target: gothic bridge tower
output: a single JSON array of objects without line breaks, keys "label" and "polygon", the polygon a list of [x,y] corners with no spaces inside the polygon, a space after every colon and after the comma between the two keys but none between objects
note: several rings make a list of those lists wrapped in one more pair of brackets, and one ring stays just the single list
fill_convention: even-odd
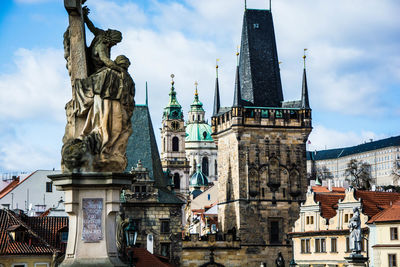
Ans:
[{"label": "gothic bridge tower", "polygon": [[173,81],[174,75],[172,74],[171,90],[169,94],[169,103],[164,109],[161,132],[161,158],[162,166],[164,171],[169,171],[172,177],[172,181],[174,188],[177,193],[182,193],[183,198],[188,193],[189,179],[189,163],[186,158],[185,147],[185,140],[186,134],[182,108],[177,99]]},{"label": "gothic bridge tower", "polygon": [[216,86],[212,123],[213,137],[218,147],[218,172],[219,200],[218,211],[219,229],[225,232],[234,228],[241,241],[241,247],[248,247],[248,252],[249,266],[268,260],[268,266],[273,265],[279,251],[287,263],[291,260],[291,245],[287,235],[291,230],[299,214],[299,203],[304,200],[307,186],[306,169],[306,142],[312,129],[306,77],[304,69],[301,101],[283,102],[283,96],[272,15],[270,10],[245,9],[241,39],[240,56],[236,70],[236,80],[234,90],[234,100],[231,107],[220,107],[219,87]]}]

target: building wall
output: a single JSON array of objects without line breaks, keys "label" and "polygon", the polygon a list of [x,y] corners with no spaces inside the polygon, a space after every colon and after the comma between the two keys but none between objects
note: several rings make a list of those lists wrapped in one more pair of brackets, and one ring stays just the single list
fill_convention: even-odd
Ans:
[{"label": "building wall", "polygon": [[[325,166],[332,172],[335,181],[337,181],[335,186],[340,186],[345,179],[345,171],[347,167],[348,162],[352,159],[356,159],[357,161],[368,162],[371,166],[371,172],[372,178],[376,180],[376,185],[389,185],[393,184],[393,178],[392,174],[393,162],[396,160],[400,160],[400,146],[393,146],[380,149],[368,151],[366,152],[353,154],[345,157],[333,158],[335,159],[317,160],[316,163],[316,168],[320,167]],[[307,171],[311,174],[311,160],[307,160]]]},{"label": "building wall", "polygon": [[[395,254],[397,261],[397,267],[400,259],[400,222],[394,223],[388,222],[386,223],[376,223],[372,226],[375,228],[374,234],[374,239],[371,243],[373,257],[371,263],[371,267],[385,266],[389,266],[389,254]],[[398,236],[397,240],[391,240],[390,228],[397,228]]]},{"label": "building wall", "polygon": [[52,255],[34,256],[36,255],[28,256],[22,256],[19,255],[15,256],[0,256],[0,267],[12,267],[15,265],[25,264],[25,267],[51,267],[52,259]]},{"label": "building wall", "polygon": [[[170,258],[173,263],[179,263],[182,249],[182,216],[181,205],[170,205],[157,203],[153,204],[149,203],[145,204],[135,203],[125,203],[125,212],[126,216],[140,221],[140,230],[138,234],[137,241],[138,244],[145,248],[147,247],[147,235],[152,234],[154,239],[153,244],[154,244],[153,253],[156,254],[162,255],[161,248],[162,244],[169,244],[170,248]],[[162,220],[169,220],[170,231],[165,233],[161,233],[161,224]]]},{"label": "building wall", "polygon": [[59,174],[61,171],[56,171],[38,170],[33,173],[6,195],[0,199],[0,204],[5,205],[9,204],[10,209],[21,209],[27,212],[31,203],[34,210],[35,205],[46,205],[45,209],[53,207],[57,207],[59,202],[61,198],[64,199],[64,192],[55,190],[57,189],[52,184],[52,192],[46,192],[46,184],[47,182],[51,183],[51,180],[46,176],[54,174]]}]

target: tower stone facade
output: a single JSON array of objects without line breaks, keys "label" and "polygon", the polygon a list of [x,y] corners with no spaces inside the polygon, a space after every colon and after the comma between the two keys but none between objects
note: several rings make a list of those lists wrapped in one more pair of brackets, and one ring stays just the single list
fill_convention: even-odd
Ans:
[{"label": "tower stone facade", "polygon": [[[240,239],[240,247],[247,247],[247,266],[258,266],[264,261],[269,267],[274,264],[280,251],[288,264],[291,258],[291,244],[287,235],[291,230],[299,214],[299,203],[304,200],[307,186],[306,169],[306,142],[311,129],[311,110],[309,106],[307,86],[304,71],[302,99],[298,101],[283,102],[283,97],[272,17],[270,10],[254,10],[246,9],[244,16],[239,64],[236,69],[236,79],[234,91],[234,99],[232,107],[219,107],[220,100],[216,100],[212,120],[213,137],[218,147],[218,174],[219,197],[218,212],[219,230],[234,232]],[[214,95],[219,96],[219,92]]]},{"label": "tower stone facade", "polygon": [[172,79],[171,88],[169,95],[169,103],[164,109],[161,132],[161,161],[163,170],[169,172],[171,176],[171,181],[176,192],[186,195],[188,192],[189,180],[189,163],[186,158],[185,147],[186,128],[185,126],[182,108],[178,102],[176,96],[176,92],[174,86],[174,82]]}]

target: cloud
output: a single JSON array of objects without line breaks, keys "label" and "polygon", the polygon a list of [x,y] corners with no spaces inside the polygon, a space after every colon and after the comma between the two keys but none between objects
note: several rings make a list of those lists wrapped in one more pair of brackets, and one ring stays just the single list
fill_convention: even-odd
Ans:
[{"label": "cloud", "polygon": [[71,94],[68,75],[65,66],[65,62],[63,58],[63,50],[48,49],[30,50],[21,48],[16,51],[14,61],[17,68],[16,72],[7,74],[0,74],[0,112],[1,118],[14,119],[24,119],[41,118],[63,120],[65,116],[63,110],[64,106]]},{"label": "cloud", "polygon": [[378,134],[371,131],[362,131],[364,130],[356,131],[350,131],[344,132],[333,129],[320,125],[316,125],[310,135],[308,140],[312,143],[307,145],[307,150],[320,150],[336,148],[344,147],[353,146],[367,142],[371,140],[376,140],[381,139],[389,137],[383,134]]}]

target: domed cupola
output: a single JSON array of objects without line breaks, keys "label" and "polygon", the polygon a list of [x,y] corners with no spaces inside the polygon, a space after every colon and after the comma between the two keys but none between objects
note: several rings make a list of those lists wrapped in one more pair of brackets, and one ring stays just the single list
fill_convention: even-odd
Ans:
[{"label": "domed cupola", "polygon": [[183,115],[182,108],[178,101],[177,101],[175,88],[174,87],[175,83],[173,79],[175,75],[171,74],[172,81],[171,82],[171,89],[169,95],[169,101],[168,105],[164,108],[163,119],[164,120],[169,120],[174,119],[178,120],[183,119]]},{"label": "domed cupola", "polygon": [[189,183],[190,187],[204,187],[208,186],[208,180],[206,176],[206,175],[203,174],[201,170],[201,165],[199,164],[198,163],[196,172],[191,176]]}]

